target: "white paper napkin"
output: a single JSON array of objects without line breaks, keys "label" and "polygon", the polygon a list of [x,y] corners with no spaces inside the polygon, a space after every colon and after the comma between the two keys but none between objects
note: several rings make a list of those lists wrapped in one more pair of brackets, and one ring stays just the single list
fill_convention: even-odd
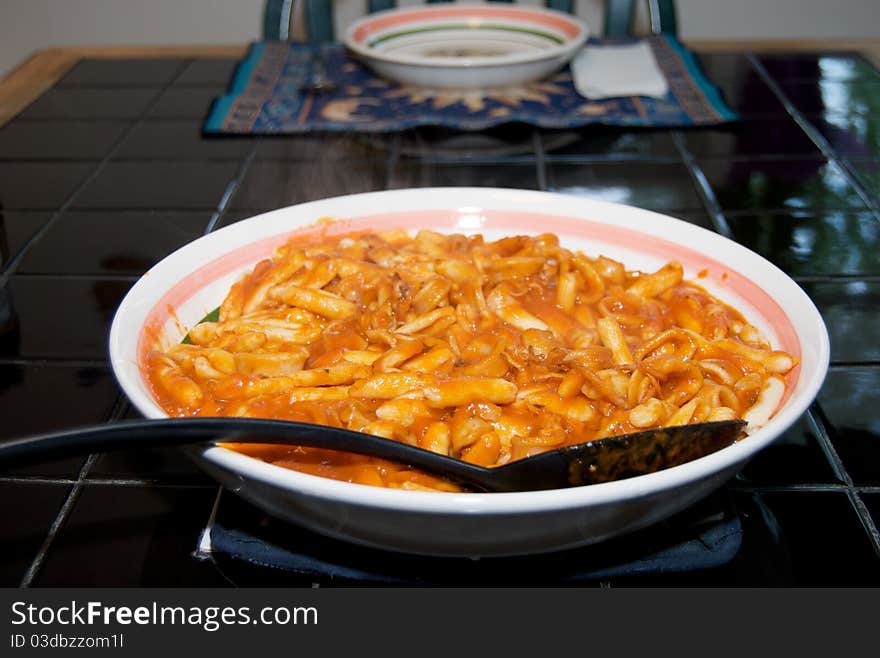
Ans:
[{"label": "white paper napkin", "polygon": [[577,54],[571,64],[574,86],[581,95],[591,100],[625,96],[635,96],[664,97],[668,90],[668,84],[658,66],[651,47],[645,41],[630,45],[588,45]]}]

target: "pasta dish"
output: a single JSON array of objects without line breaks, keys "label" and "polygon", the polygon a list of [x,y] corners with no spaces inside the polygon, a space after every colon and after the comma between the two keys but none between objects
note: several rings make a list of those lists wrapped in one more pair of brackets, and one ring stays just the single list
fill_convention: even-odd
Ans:
[{"label": "pasta dish", "polygon": [[[761,424],[775,411],[785,392],[785,375],[798,364],[790,354],[776,350],[741,314],[683,276],[681,264],[671,261],[655,272],[628,271],[622,263],[603,256],[592,257],[562,247],[556,235],[518,236],[489,241],[478,235],[448,235],[422,230],[413,236],[403,231],[361,233],[310,241],[291,239],[234,284],[222,302],[217,319],[192,326],[184,343],[148,352],[145,366],[154,397],[170,416],[245,416],[289,419],[343,427],[398,440],[484,466],[499,465],[543,451],[606,436],[655,427],[738,418]],[[233,445],[239,452],[304,472],[364,484],[412,489],[459,490],[457,486],[402,465],[357,455],[295,446]]]}]

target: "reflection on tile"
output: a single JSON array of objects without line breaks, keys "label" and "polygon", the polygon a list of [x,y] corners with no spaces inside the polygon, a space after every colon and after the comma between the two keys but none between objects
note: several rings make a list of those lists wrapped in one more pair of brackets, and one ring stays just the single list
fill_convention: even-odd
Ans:
[{"label": "reflection on tile", "polygon": [[10,330],[4,332],[0,348],[0,357],[81,359],[105,360],[107,356],[107,339],[110,324],[118,304],[134,281],[16,275],[11,278],[6,291],[8,304],[11,311]]},{"label": "reflection on tile", "polygon": [[805,283],[801,285],[817,306],[827,326],[831,343],[831,362],[857,362],[880,361],[880,346],[876,339],[880,331],[880,283],[871,280],[863,281],[856,281],[842,282],[819,282]]},{"label": "reflection on tile", "polygon": [[337,162],[353,160],[383,160],[388,158],[392,143],[392,137],[386,135],[330,134],[313,135],[305,134],[302,135],[268,136],[260,138],[255,155],[256,160],[267,160],[271,159],[308,161],[313,163],[322,162]]},{"label": "reflection on tile", "polygon": [[759,56],[759,60],[770,75],[779,80],[841,80],[874,79],[878,78],[878,73],[871,64],[858,54],[810,53],[797,54],[788,53],[777,55],[767,54]]},{"label": "reflection on tile", "polygon": [[4,521],[0,526],[0,553],[4,556],[0,562],[0,587],[17,587],[43,543],[51,526],[70,490],[70,485],[0,482],[0,517]]},{"label": "reflection on tile", "polygon": [[777,209],[784,208],[799,209],[822,208],[864,208],[862,201],[842,170],[836,165],[820,159],[786,160],[739,160],[701,159],[699,164],[722,207],[726,209]]},{"label": "reflection on tile", "polygon": [[703,157],[777,155],[781,154],[792,155],[820,156],[821,152],[799,126],[791,118],[767,118],[761,119],[751,118],[723,126],[695,128],[683,131],[686,147],[694,155]]},{"label": "reflection on tile", "polygon": [[76,188],[97,165],[91,162],[0,162],[0,208],[8,210],[13,209],[56,209],[68,199]]},{"label": "reflection on tile", "polygon": [[785,95],[797,110],[807,114],[820,114],[825,112],[839,114],[880,114],[880,80],[862,80],[852,81],[822,80],[817,82],[783,81],[780,85]]},{"label": "reflection on tile", "polygon": [[238,162],[158,162],[115,161],[107,164],[76,198],[74,204],[76,208],[161,209],[207,209],[216,207],[223,195],[226,188],[238,172]]},{"label": "reflection on tile", "polygon": [[880,224],[872,214],[827,211],[816,213],[801,212],[783,213],[770,212],[728,215],[727,221],[737,241],[767,258],[792,276],[807,276],[840,274],[857,275],[880,275]]},{"label": "reflection on tile", "polygon": [[144,212],[70,211],[61,216],[38,242],[30,248],[17,269],[20,273],[58,274],[63,273],[98,274],[111,273],[138,276],[171,252],[200,236],[210,220],[211,212]]},{"label": "reflection on tile", "polygon": [[4,211],[0,210],[0,269],[5,268],[34,234],[49,220],[52,214],[48,212],[26,212]]},{"label": "reflection on tile", "polygon": [[0,159],[101,159],[110,152],[111,148],[122,135],[128,124],[120,121],[92,122],[52,121],[14,121],[0,129]]},{"label": "reflection on tile", "polygon": [[341,166],[337,163],[320,161],[316,162],[288,161],[257,161],[251,165],[231,202],[230,209],[277,208],[296,203],[340,195],[380,190],[385,189],[386,174],[387,168],[384,161],[371,160],[353,161]]},{"label": "reflection on tile", "polygon": [[678,164],[613,163],[573,164],[559,164],[548,161],[546,165],[548,190],[607,201],[627,204],[649,209],[666,210],[701,209],[702,205],[686,168]]},{"label": "reflection on tile", "polygon": [[817,117],[809,117],[812,123],[837,153],[852,157],[880,157],[880,114],[872,115],[840,114],[827,113]]},{"label": "reflection on tile", "polygon": [[880,159],[873,161],[849,161],[848,164],[855,173],[859,181],[864,187],[876,200],[880,200]]},{"label": "reflection on tile", "polygon": [[64,526],[56,537],[48,556],[34,584],[41,587],[95,586],[206,586],[219,583],[219,577],[207,564],[197,562],[192,555],[200,532],[209,515],[216,492],[213,488],[187,488],[159,487],[153,488],[86,485]]},{"label": "reflection on tile", "polygon": [[114,159],[156,159],[179,160],[239,159],[248,153],[254,142],[253,138],[234,136],[203,136],[199,121],[168,121],[152,120],[137,124],[114,154]]},{"label": "reflection on tile", "polygon": [[174,86],[211,86],[220,90],[224,89],[230,81],[239,62],[239,59],[223,59],[196,59],[189,62],[178,76],[174,79]]},{"label": "reflection on tile", "polygon": [[804,415],[788,430],[773,443],[757,454],[740,473],[740,479],[751,484],[776,486],[781,485],[816,483],[835,483],[837,479],[832,468],[821,447],[813,425],[808,416]]},{"label": "reflection on tile", "polygon": [[184,61],[179,59],[163,58],[151,58],[149,59],[88,59],[80,62],[59,82],[59,86],[86,86],[97,85],[138,87],[143,86],[161,87],[171,82],[182,68]]},{"label": "reflection on tile", "polygon": [[739,494],[738,506],[748,515],[743,547],[738,558],[742,584],[781,586],[820,586],[841,585],[860,586],[880,584],[880,563],[856,513],[845,492],[784,491]]},{"label": "reflection on tile", "polygon": [[535,163],[464,163],[424,162],[402,157],[397,163],[391,178],[390,188],[397,189],[416,187],[476,186],[481,187],[500,187],[526,189],[539,189],[537,167]]},{"label": "reflection on tile", "polygon": [[543,149],[548,160],[577,158],[577,157],[617,159],[679,159],[679,154],[668,131],[647,129],[631,130],[605,127],[589,127],[578,132],[546,132],[541,135]]},{"label": "reflection on tile", "polygon": [[148,118],[187,119],[201,119],[206,116],[213,102],[218,96],[222,95],[222,91],[212,87],[173,87],[163,92],[147,114]]},{"label": "reflection on tile", "polygon": [[[535,128],[515,124],[508,124],[482,131],[462,131],[440,127],[417,127],[402,132],[399,141],[399,150],[402,155],[434,161],[463,161],[501,159],[527,160],[535,157],[537,141]],[[577,138],[577,133],[568,131],[546,131],[545,135],[553,135],[545,144],[569,143]]]},{"label": "reflection on tile", "polygon": [[832,427],[830,434],[832,442],[846,469],[856,485],[880,485],[880,415],[876,412],[880,405],[880,367],[832,367],[818,398],[821,407]]},{"label": "reflection on tile", "polygon": [[[9,437],[41,433],[74,426],[101,423],[107,419],[118,396],[118,390],[109,368],[77,366],[31,364],[27,365],[0,365],[0,406],[3,410],[2,436]],[[83,464],[84,458],[75,457],[13,469],[2,474],[7,475],[36,475],[75,478]]]},{"label": "reflection on tile", "polygon": [[18,117],[25,119],[63,119],[67,120],[128,119],[139,117],[146,109],[157,95],[157,89],[71,88],[51,89],[41,96],[24,110]]}]

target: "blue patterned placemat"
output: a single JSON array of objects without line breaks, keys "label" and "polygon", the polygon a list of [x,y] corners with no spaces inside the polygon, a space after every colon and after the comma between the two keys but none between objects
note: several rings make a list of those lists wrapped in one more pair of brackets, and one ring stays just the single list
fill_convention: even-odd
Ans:
[{"label": "blue patterned placemat", "polygon": [[328,72],[336,86],[334,92],[317,94],[301,93],[312,57],[311,46],[286,42],[262,42],[253,44],[244,60],[240,63],[227,93],[215,100],[203,128],[207,134],[289,134],[318,131],[385,132],[425,125],[476,131],[511,122],[521,122],[545,128],[573,128],[591,124],[645,127],[680,127],[719,124],[739,118],[724,103],[718,91],[701,72],[692,54],[671,36],[659,35],[646,38],[671,89],[664,99],[635,96],[589,101],[575,91],[568,67],[545,80],[510,87],[462,91],[417,88],[384,80],[350,57],[342,45],[323,46]]}]

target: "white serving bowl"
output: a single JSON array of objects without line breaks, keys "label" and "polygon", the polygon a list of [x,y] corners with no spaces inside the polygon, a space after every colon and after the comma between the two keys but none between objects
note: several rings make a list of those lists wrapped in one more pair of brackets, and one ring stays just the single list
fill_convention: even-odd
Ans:
[{"label": "white serving bowl", "polygon": [[371,14],[355,22],[345,31],[344,42],[350,51],[381,76],[409,85],[432,88],[464,88],[509,86],[544,78],[568,63],[585,43],[588,35],[588,26],[572,15],[546,9],[496,4],[446,4],[439,6],[389,10]]},{"label": "white serving bowl", "polygon": [[[127,396],[141,413],[152,419],[167,416],[151,396],[140,367],[142,356],[158,337],[167,344],[180,342],[186,331],[220,303],[231,284],[295,231],[325,231],[331,234],[369,228],[428,228],[444,232],[483,233],[489,240],[516,234],[556,233],[566,247],[619,259],[629,269],[652,271],[673,258],[683,264],[686,276],[738,309],[778,347],[798,356],[800,364],[789,376],[788,394],[769,422],[742,441],[700,459],[661,472],[603,484],[529,493],[434,493],[378,488],[326,479],[275,466],[218,446],[194,451],[199,464],[226,487],[271,514],[329,536],[369,546],[417,554],[472,557],[537,553],[587,545],[649,525],[685,508],[716,489],[799,418],[817,394],[828,368],[829,344],[826,328],[814,305],[799,286],[766,259],[718,234],[670,217],[628,206],[551,193],[495,188],[427,188],[349,195],[293,206],[247,219],[198,239],[165,258],[134,285],[117,310],[110,333],[110,355],[114,372]],[[331,224],[315,222],[327,217],[339,220]]]}]

